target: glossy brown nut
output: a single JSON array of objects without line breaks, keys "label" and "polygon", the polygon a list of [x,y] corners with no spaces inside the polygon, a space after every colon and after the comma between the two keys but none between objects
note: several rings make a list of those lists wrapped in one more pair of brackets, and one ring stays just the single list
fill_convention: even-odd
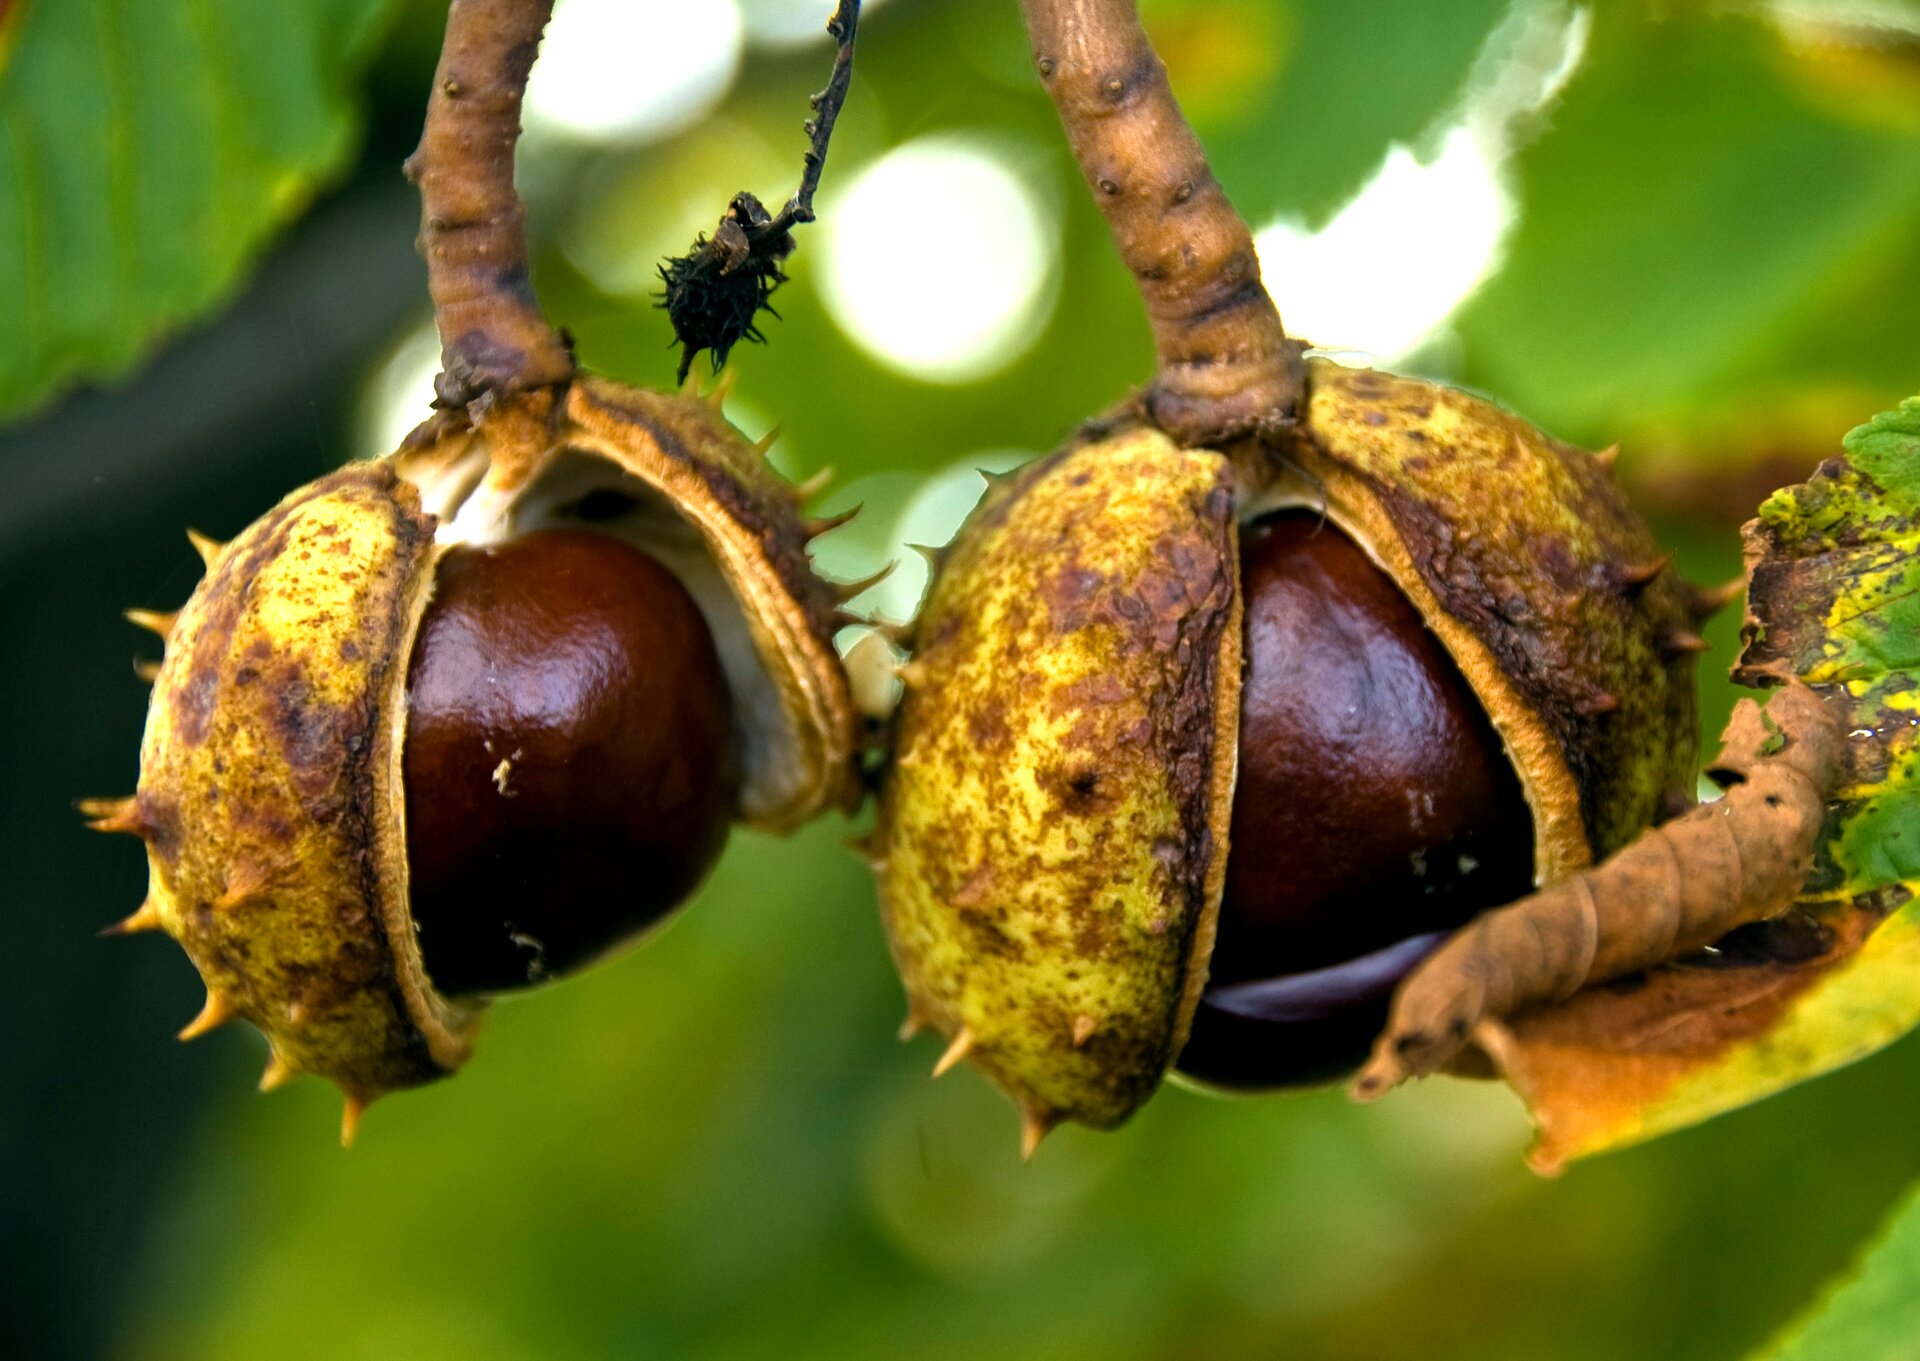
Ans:
[{"label": "glossy brown nut", "polygon": [[1532,820],[1515,773],[1489,720],[1449,657],[1398,588],[1344,533],[1309,513],[1270,517],[1243,532],[1241,562],[1245,606],[1246,666],[1240,717],[1240,767],[1232,818],[1227,878],[1211,975],[1217,983],[1302,972],[1352,959],[1412,935],[1457,926],[1484,907],[1522,895],[1532,886]]},{"label": "glossy brown nut", "polygon": [[1254,1091],[1332,1081],[1352,1072],[1363,1062],[1387,1018],[1393,995],[1401,980],[1448,939],[1445,931],[1414,936],[1350,960],[1316,970],[1209,987],[1198,1002],[1189,1039],[1176,1066],[1187,1077],[1224,1089]]},{"label": "glossy brown nut", "polygon": [[[1347,535],[1309,512],[1268,517],[1243,531],[1241,552],[1246,664],[1240,716],[1240,771],[1234,799],[1226,880],[1209,980],[1180,1068],[1231,1086],[1330,1077],[1363,1058],[1393,983],[1415,960],[1391,970],[1379,955],[1411,937],[1454,929],[1485,908],[1522,896],[1533,884],[1532,819],[1513,766],[1459,670],[1400,590]],[[1223,990],[1250,980],[1311,979],[1326,971],[1311,1009],[1239,1007],[1219,1001]],[[1266,1055],[1252,1039],[1255,1027],[1266,1028]],[[1370,959],[1377,967],[1341,972],[1341,966]]]},{"label": "glossy brown nut", "polygon": [[732,703],[710,630],[686,587],[652,558],[622,540],[588,530],[532,532],[496,545],[454,547],[440,561],[433,595],[411,658],[404,762],[413,911],[427,972],[440,992],[456,995],[524,987],[577,968],[657,921],[685,898],[705,875],[725,843],[737,782]]}]

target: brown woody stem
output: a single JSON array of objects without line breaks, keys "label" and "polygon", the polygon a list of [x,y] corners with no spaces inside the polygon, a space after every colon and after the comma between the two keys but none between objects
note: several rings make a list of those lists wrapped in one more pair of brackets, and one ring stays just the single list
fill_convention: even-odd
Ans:
[{"label": "brown woody stem", "polygon": [[1508,1017],[1565,999],[1585,986],[1615,979],[1709,946],[1737,926],[1779,915],[1791,907],[1805,884],[1843,757],[1839,723],[1812,689],[1791,681],[1763,709],[1744,699],[1723,736],[1720,754],[1709,770],[1728,790],[1723,798],[1645,832],[1605,862],[1473,921],[1401,983],[1386,1027],[1352,1090],[1361,1099],[1376,1098],[1407,1078],[1443,1070],[1476,1041],[1491,1054],[1499,1049],[1497,1027]]},{"label": "brown woody stem", "polygon": [[530,283],[524,207],[514,186],[514,158],[524,91],[553,0],[451,0],[442,50],[419,147],[406,163],[407,176],[419,186],[422,203],[421,251],[425,258],[442,346],[442,372],[436,381],[437,404],[461,408],[479,399],[561,384],[572,377],[574,366],[569,344],[543,317]]},{"label": "brown woody stem", "polygon": [[1146,305],[1157,350],[1157,372],[1144,397],[1154,422],[1186,444],[1218,444],[1249,435],[1274,439],[1292,422],[1304,392],[1303,346],[1287,339],[1279,315],[1262,282],[1251,233],[1213,177],[1199,143],[1174,99],[1166,72],[1140,25],[1134,0],[1021,0],[1037,68],[1062,120],[1070,145]]}]

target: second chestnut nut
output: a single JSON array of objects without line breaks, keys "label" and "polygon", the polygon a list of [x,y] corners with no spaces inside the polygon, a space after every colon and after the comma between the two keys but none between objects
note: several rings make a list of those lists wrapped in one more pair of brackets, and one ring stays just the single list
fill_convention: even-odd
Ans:
[{"label": "second chestnut nut", "polygon": [[1391,989],[1410,964],[1480,910],[1521,897],[1533,887],[1533,825],[1518,775],[1464,677],[1407,597],[1346,533],[1307,509],[1280,511],[1242,526],[1240,548],[1244,644],[1239,749],[1227,868],[1209,973],[1178,1068],[1190,1077],[1230,1087],[1258,1087],[1339,1075],[1358,1063],[1383,1023]]},{"label": "second chestnut nut", "polygon": [[1692,800],[1695,626],[1708,603],[1672,573],[1600,458],[1554,441],[1492,405],[1435,385],[1314,361],[1301,422],[1282,453],[1180,448],[1137,416],[1109,422],[994,484],[945,555],[917,623],[872,845],[890,943],[908,992],[908,1025],[948,1037],[940,1070],[967,1058],[1010,1093],[1023,1112],[1028,1148],[1062,1119],[1111,1127],[1136,1109],[1174,1066],[1202,1083],[1251,1089],[1328,1078],[1357,1066],[1379,1026],[1394,984],[1447,932],[1479,912],[1588,865]]}]

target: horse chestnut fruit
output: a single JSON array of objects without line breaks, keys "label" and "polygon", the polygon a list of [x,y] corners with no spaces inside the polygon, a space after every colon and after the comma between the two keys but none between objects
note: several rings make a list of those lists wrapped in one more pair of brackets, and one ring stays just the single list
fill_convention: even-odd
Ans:
[{"label": "horse chestnut fruit", "polygon": [[348,1124],[378,1094],[445,1075],[465,1061],[486,994],[528,985],[583,964],[667,914],[705,875],[735,818],[776,832],[858,799],[855,717],[832,639],[842,593],[810,572],[801,497],[707,401],[631,389],[583,374],[534,419],[436,420],[397,455],[346,468],[295,492],[225,546],[196,538],[210,570],[177,616],[138,615],[168,639],[149,710],[136,795],[86,805],[100,828],[140,835],[150,860],[149,899],[119,930],[163,929],[182,944],[208,984],[208,1004],[186,1036],[241,1014],[264,1030],[273,1053],[263,1087],[304,1071],[329,1076],[348,1096]]},{"label": "horse chestnut fruit", "polygon": [[1591,864],[1692,795],[1694,596],[1671,572],[1600,458],[1554,441],[1492,405],[1435,385],[1313,360],[1300,418],[1275,445],[1180,448],[1136,406],[1089,427],[1076,442],[995,482],[946,552],[915,627],[872,844],[885,927],[909,997],[908,1028],[933,1027],[949,1038],[941,1070],[966,1057],[1007,1090],[1022,1110],[1028,1148],[1061,1119],[1112,1127],[1140,1106],[1176,1062],[1204,1083],[1258,1087],[1329,1076],[1361,1059],[1394,984],[1449,929],[1480,910]]}]

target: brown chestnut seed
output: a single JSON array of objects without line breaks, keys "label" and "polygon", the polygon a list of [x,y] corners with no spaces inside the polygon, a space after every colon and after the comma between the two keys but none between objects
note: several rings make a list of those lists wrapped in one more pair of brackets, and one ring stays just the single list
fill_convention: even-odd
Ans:
[{"label": "brown chestnut seed", "polygon": [[1232,1090],[1260,1090],[1335,1080],[1357,1068],[1386,1022],[1394,993],[1404,977],[1448,939],[1446,931],[1415,936],[1349,961],[1308,972],[1209,987],[1200,999],[1189,1040],[1178,1059],[1179,1072],[1206,1085]]},{"label": "brown chestnut seed", "polygon": [[524,987],[577,968],[666,915],[698,885],[724,846],[737,785],[732,703],[709,627],[683,584],[652,558],[620,539],[589,530],[535,531],[495,545],[454,547],[443,556],[410,663],[404,756],[411,901],[426,971],[441,993],[457,995]]},{"label": "brown chestnut seed", "polygon": [[[1239,756],[1224,893],[1208,980],[1179,1067],[1190,1075],[1229,1086],[1262,1086],[1332,1077],[1363,1060],[1395,982],[1426,953],[1395,948],[1414,937],[1451,930],[1484,909],[1525,895],[1533,881],[1533,824],[1517,775],[1496,733],[1451,658],[1401,591],[1344,533],[1311,513],[1271,515],[1242,532],[1245,668],[1241,703]],[[1250,980],[1287,980],[1262,1006],[1233,989]]]}]

